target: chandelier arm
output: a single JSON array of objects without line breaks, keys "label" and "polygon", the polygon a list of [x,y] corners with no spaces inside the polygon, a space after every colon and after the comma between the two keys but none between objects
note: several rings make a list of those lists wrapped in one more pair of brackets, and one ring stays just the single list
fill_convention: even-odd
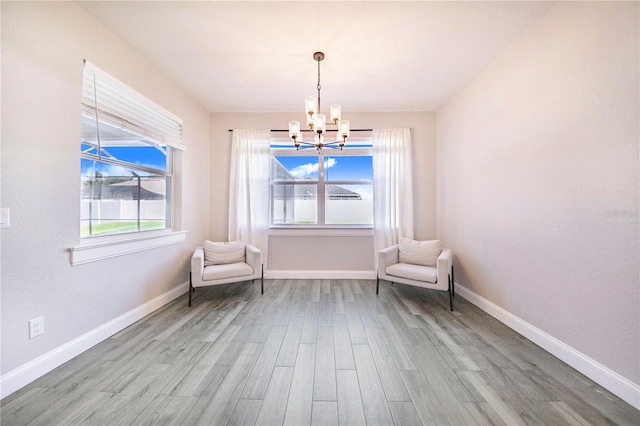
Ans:
[{"label": "chandelier arm", "polygon": [[[343,150],[343,146],[342,145],[338,146],[331,145],[335,143],[336,142],[328,144],[323,144],[321,147],[317,146],[316,145],[316,149],[318,149],[319,153],[322,149],[327,148],[337,150]],[[306,148],[310,148],[308,147],[303,147]]]},{"label": "chandelier arm", "polygon": [[328,142],[324,142],[324,145],[327,146],[338,144],[345,144],[346,142],[346,140],[335,140],[337,141]]},{"label": "chandelier arm", "polygon": [[315,144],[313,144],[305,143],[305,146],[299,146],[298,149],[299,150],[307,149],[312,148],[317,148]]}]

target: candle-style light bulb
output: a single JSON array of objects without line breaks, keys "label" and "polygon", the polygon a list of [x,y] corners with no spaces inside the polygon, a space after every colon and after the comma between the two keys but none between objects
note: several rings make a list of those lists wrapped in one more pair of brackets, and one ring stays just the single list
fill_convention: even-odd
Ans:
[{"label": "candle-style light bulb", "polygon": [[340,121],[341,117],[341,106],[338,104],[332,104],[330,107],[330,120],[335,124],[336,124]]},{"label": "candle-style light bulb", "polygon": [[320,134],[326,131],[326,119],[324,114],[316,114],[316,116],[314,124],[314,129],[316,133]]},{"label": "candle-style light bulb", "polygon": [[340,148],[342,149],[346,142],[346,140],[350,135],[350,122],[347,120],[340,120],[338,123],[338,137],[341,139],[339,143]]}]

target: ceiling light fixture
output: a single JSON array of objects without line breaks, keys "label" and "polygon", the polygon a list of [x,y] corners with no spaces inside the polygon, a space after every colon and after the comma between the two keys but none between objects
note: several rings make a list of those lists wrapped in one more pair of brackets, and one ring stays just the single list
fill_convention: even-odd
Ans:
[{"label": "ceiling light fixture", "polygon": [[296,149],[315,147],[320,152],[324,147],[328,147],[342,150],[350,133],[350,124],[348,120],[341,120],[341,106],[333,103],[330,107],[330,124],[337,125],[337,136],[338,140],[330,142],[324,142],[324,133],[326,133],[326,119],[325,115],[320,113],[320,94],[321,90],[320,77],[320,63],[325,57],[324,52],[315,52],[312,57],[317,61],[318,67],[317,97],[309,96],[305,98],[306,122],[310,130],[315,133],[314,142],[304,142],[300,125],[300,121],[289,121],[289,136],[292,140]]}]

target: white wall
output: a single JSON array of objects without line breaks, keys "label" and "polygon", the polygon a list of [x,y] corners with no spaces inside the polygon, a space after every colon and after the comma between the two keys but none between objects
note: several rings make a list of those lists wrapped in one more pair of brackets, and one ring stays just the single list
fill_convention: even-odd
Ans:
[{"label": "white wall", "polygon": [[[269,271],[292,271],[296,277],[312,276],[299,271],[368,271],[370,277],[374,268],[374,253],[372,233],[336,237],[335,232],[301,231],[299,235],[291,235],[291,231],[284,233],[273,233],[269,241]],[[412,129],[412,147],[414,154],[414,199],[415,237],[421,239],[435,238],[435,146],[435,113],[418,112],[361,113],[342,111],[350,121],[352,128],[375,128],[408,127]],[[303,116],[301,111],[286,113],[264,113],[260,114],[220,113],[211,113],[211,154],[212,174],[211,197],[211,239],[227,239],[229,166],[231,134],[228,130],[235,128],[264,129],[286,129],[289,120]]]},{"label": "white wall", "polygon": [[594,2],[588,3],[562,2],[552,8],[437,113],[437,236],[455,252],[456,282],[638,385],[640,381],[639,242],[639,88],[639,3]]},{"label": "white wall", "polygon": [[[3,376],[107,323],[188,281],[189,259],[195,244],[209,234],[209,114],[185,95],[129,46],[94,19],[79,5],[69,2],[2,2],[2,193],[1,206],[11,210],[11,228],[1,230],[2,294],[2,352],[1,371]],[[182,179],[176,183],[183,189],[178,201],[183,211],[178,220],[179,228],[188,231],[185,243],[173,245],[77,266],[71,266],[68,249],[80,243],[80,124],[83,62],[85,58],[184,120],[183,135],[188,151],[182,155]],[[28,338],[28,320],[44,315],[45,334],[33,339]]]}]

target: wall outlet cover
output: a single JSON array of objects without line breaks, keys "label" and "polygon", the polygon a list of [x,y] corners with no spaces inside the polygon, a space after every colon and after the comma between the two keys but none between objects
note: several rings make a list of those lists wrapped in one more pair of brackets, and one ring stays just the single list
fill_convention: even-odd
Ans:
[{"label": "wall outlet cover", "polygon": [[35,337],[44,333],[44,320],[42,316],[37,318],[36,318],[29,321],[29,337],[30,339]]}]

